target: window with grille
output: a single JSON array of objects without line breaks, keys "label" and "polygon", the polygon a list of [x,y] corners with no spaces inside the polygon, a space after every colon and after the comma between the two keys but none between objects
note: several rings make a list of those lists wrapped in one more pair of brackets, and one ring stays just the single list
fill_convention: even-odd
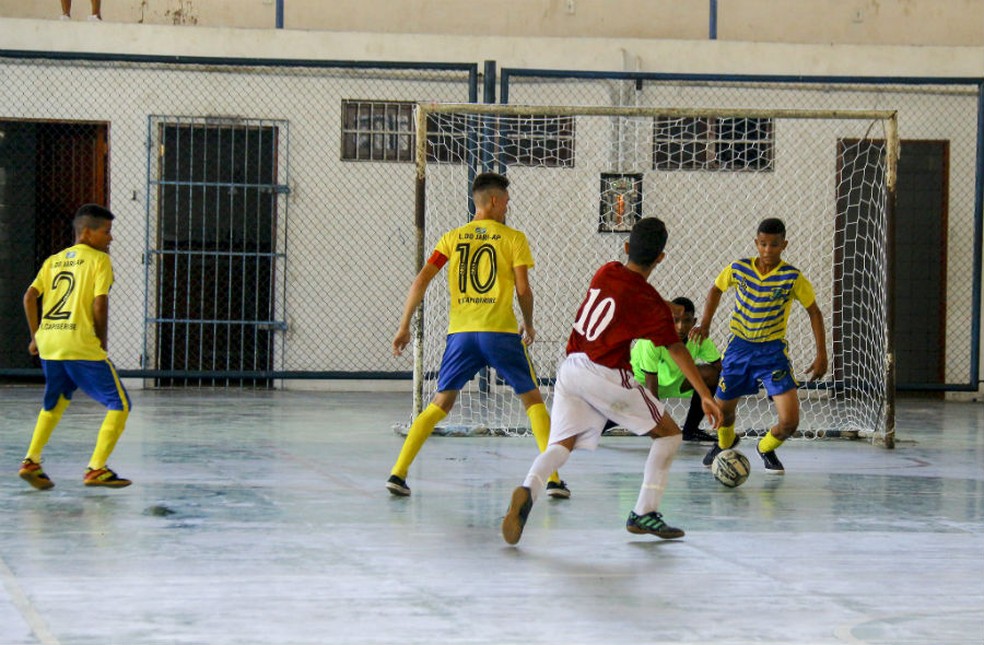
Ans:
[{"label": "window with grille", "polygon": [[[472,119],[467,127],[463,118],[455,114],[431,115],[427,116],[428,161],[432,163],[464,163],[482,153],[483,141],[497,141],[498,162],[507,165],[572,167],[574,163],[575,127],[572,117],[530,116],[501,125],[497,117],[489,117],[478,124]],[[413,103],[351,100],[342,100],[342,159],[353,161],[382,161],[413,162],[415,153],[415,130],[413,120]]]},{"label": "window with grille", "polygon": [[737,171],[772,171],[774,159],[774,132],[772,118],[716,118],[690,117],[680,118],[658,117],[654,121],[654,168],[658,170],[714,170]]},{"label": "window with grille", "polygon": [[356,161],[412,161],[414,148],[413,123],[413,103],[342,100],[342,159]]}]

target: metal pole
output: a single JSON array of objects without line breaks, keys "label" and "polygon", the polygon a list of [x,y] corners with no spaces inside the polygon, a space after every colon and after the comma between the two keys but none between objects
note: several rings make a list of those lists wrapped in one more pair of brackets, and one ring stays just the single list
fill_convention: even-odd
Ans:
[{"label": "metal pole", "polygon": [[284,0],[276,0],[276,29],[284,29]]},{"label": "metal pole", "polygon": [[[423,267],[425,260],[426,182],[427,128],[427,115],[418,105],[414,110],[416,121],[416,174],[415,193],[416,273]],[[424,302],[421,302],[413,329],[414,343],[413,402],[413,419],[420,414],[424,407],[423,393],[424,379],[424,321],[425,309]]]},{"label": "metal pole", "polygon": [[709,40],[717,40],[718,24],[718,0],[710,0],[709,13]]},{"label": "metal pole", "polygon": [[885,420],[884,447],[890,449],[895,447],[896,408],[895,401],[896,377],[895,322],[896,303],[895,298],[895,264],[896,260],[895,245],[895,233],[896,229],[895,216],[898,161],[900,154],[900,144],[896,112],[886,122],[886,187],[887,191],[886,219],[886,339]]}]

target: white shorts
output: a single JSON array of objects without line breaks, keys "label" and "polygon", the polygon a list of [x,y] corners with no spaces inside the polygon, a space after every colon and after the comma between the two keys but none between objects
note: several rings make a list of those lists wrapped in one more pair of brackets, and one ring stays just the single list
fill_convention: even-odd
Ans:
[{"label": "white shorts", "polygon": [[646,435],[659,424],[664,413],[664,406],[658,399],[636,381],[631,371],[611,368],[593,363],[585,353],[576,353],[567,356],[558,368],[552,406],[550,444],[576,436],[575,448],[596,449],[607,419],[638,435]]}]

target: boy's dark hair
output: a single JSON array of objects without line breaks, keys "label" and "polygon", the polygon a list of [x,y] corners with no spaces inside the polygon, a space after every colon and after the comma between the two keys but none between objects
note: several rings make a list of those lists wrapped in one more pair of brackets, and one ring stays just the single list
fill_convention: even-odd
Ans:
[{"label": "boy's dark hair", "polygon": [[756,233],[760,233],[785,236],[786,230],[784,222],[778,218],[766,218],[760,222]]},{"label": "boy's dark hair", "polygon": [[472,193],[478,192],[493,188],[505,191],[509,186],[509,179],[505,176],[497,173],[487,172],[476,176],[472,185]]},{"label": "boy's dark hair", "polygon": [[633,227],[629,236],[629,260],[641,266],[648,266],[653,264],[664,250],[668,236],[667,230],[663,221],[654,217],[640,219]]},{"label": "boy's dark hair", "polygon": [[689,299],[685,297],[676,297],[671,302],[682,307],[683,307],[684,313],[695,314],[695,306],[693,302]]},{"label": "boy's dark hair", "polygon": [[111,221],[116,218],[111,211],[99,205],[90,203],[82,205],[77,211],[73,220],[73,227],[76,235],[80,235],[83,229],[93,229],[101,227],[101,221]]}]

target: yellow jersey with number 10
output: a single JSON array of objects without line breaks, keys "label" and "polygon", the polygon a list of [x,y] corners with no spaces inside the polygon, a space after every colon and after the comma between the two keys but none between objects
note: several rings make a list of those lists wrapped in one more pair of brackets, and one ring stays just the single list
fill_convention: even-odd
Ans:
[{"label": "yellow jersey with number 10", "polygon": [[518,323],[513,307],[515,287],[514,266],[535,266],[525,234],[493,220],[484,219],[474,221],[445,233],[434,250],[448,259],[448,279],[450,294],[449,333],[468,332],[518,332]]}]

